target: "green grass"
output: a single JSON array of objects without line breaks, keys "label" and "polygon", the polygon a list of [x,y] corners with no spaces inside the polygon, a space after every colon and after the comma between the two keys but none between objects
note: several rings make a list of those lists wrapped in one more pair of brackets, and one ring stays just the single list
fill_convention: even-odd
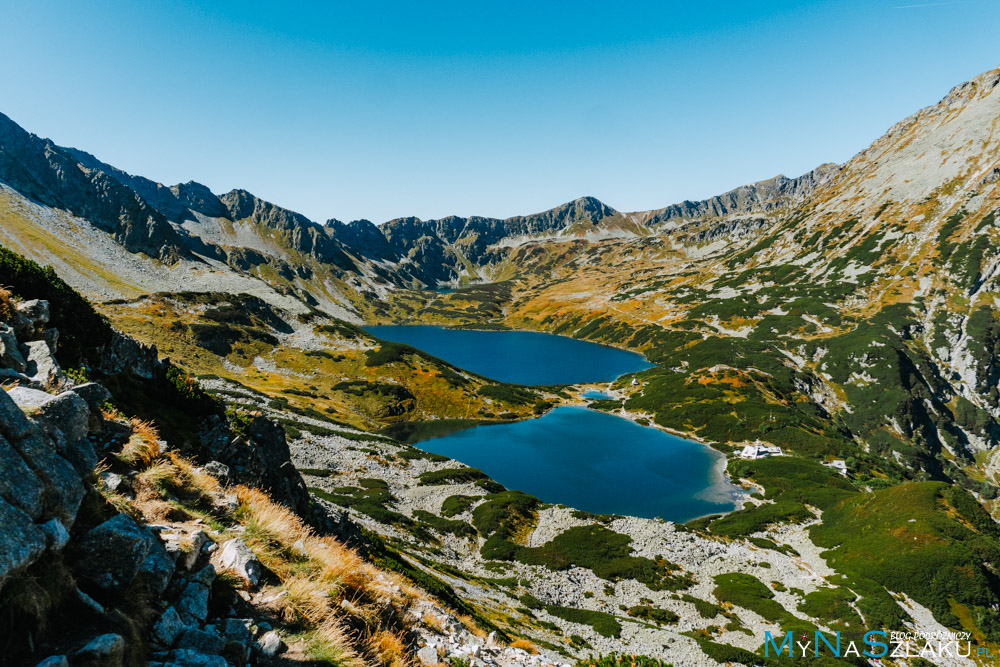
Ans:
[{"label": "green grass", "polygon": [[798,610],[811,617],[818,619],[833,630],[850,631],[861,631],[863,627],[862,620],[854,610],[850,603],[854,601],[857,596],[850,590],[844,587],[824,587],[806,595],[798,606]]},{"label": "green grass", "polygon": [[335,504],[354,509],[381,523],[394,526],[407,531],[422,542],[434,543],[438,541],[424,526],[403,514],[389,508],[396,501],[386,487],[371,482],[380,482],[384,485],[383,480],[361,480],[362,487],[336,487],[331,491],[310,487],[309,492],[318,497]]}]

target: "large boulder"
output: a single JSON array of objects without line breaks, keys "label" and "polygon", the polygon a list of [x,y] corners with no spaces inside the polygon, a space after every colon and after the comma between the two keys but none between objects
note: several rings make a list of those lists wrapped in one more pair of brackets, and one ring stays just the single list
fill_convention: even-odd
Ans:
[{"label": "large boulder", "polygon": [[71,391],[79,396],[86,402],[92,413],[99,414],[104,404],[112,399],[111,393],[101,384],[94,382],[87,382],[73,387]]},{"label": "large boulder", "polygon": [[73,465],[74,469],[82,476],[90,475],[97,463],[97,456],[92,445],[87,439],[91,411],[86,401],[74,392],[67,391],[57,395],[26,387],[21,386],[12,388],[8,394],[23,411],[32,417],[36,425],[40,427],[54,443],[59,454]]},{"label": "large boulder", "polygon": [[208,419],[200,437],[206,458],[222,463],[229,467],[229,482],[243,484],[264,490],[274,499],[294,510],[303,517],[312,518],[311,498],[301,476],[292,464],[289,450],[284,431],[279,424],[259,415],[253,419],[242,436],[235,435],[223,419],[216,417]]},{"label": "large boulder", "polygon": [[0,499],[0,585],[4,582],[11,574],[35,561],[46,549],[46,538],[42,530],[35,525],[29,515],[5,502]]},{"label": "large boulder", "polygon": [[138,578],[146,583],[150,591],[159,597],[166,589],[175,571],[175,563],[168,553],[161,539],[149,529],[143,529],[147,545],[147,552],[138,573]]},{"label": "large boulder", "polygon": [[26,513],[33,519],[39,518],[43,509],[43,495],[45,488],[43,483],[25,463],[19,453],[0,435],[0,498]]},{"label": "large boulder", "polygon": [[74,569],[80,577],[89,581],[104,590],[123,592],[137,576],[149,552],[148,532],[127,515],[120,514],[88,531],[72,550],[77,557]]},{"label": "large boulder", "polygon": [[18,451],[24,461],[46,485],[44,497],[44,514],[61,518],[67,527],[71,526],[84,496],[85,490],[79,474],[67,460],[57,454],[51,441],[36,431],[21,439],[11,441],[12,446]]},{"label": "large boulder", "polygon": [[187,628],[180,616],[174,607],[169,606],[161,615],[153,627],[152,634],[152,638],[154,642],[165,648],[171,647],[177,639]]},{"label": "large boulder", "polygon": [[70,441],[87,437],[90,409],[85,400],[72,391],[66,391],[56,395],[25,387],[14,387],[7,393],[47,434],[52,435],[56,429]]},{"label": "large boulder", "polygon": [[9,395],[6,391],[0,390],[0,433],[9,439],[16,440],[20,439],[27,435],[33,428],[31,423],[20,408]]}]

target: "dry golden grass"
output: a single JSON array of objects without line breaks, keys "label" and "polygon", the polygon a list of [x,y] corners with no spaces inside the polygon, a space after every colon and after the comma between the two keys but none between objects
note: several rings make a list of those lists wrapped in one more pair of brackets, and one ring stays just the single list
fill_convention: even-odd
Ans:
[{"label": "dry golden grass", "polygon": [[221,486],[217,479],[178,454],[171,452],[167,456],[180,473],[180,482],[189,491],[193,491],[204,497],[209,497],[220,492]]},{"label": "dry golden grass", "polygon": [[532,655],[538,655],[538,648],[530,641],[523,639],[518,639],[508,644],[512,648],[518,648],[526,651]]},{"label": "dry golden grass", "polygon": [[140,469],[148,468],[160,455],[159,434],[153,423],[134,418],[129,421],[132,428],[132,434],[118,455],[119,460]]},{"label": "dry golden grass", "polygon": [[369,584],[377,571],[354,552],[332,538],[317,536],[290,510],[274,502],[265,494],[258,490],[240,486],[236,490],[241,506],[241,517],[249,527],[254,540],[262,547],[261,561],[281,577],[283,572],[291,576],[289,556],[299,551],[309,554],[302,559],[312,562],[321,573],[322,580],[331,586],[358,592],[370,593]]},{"label": "dry golden grass", "polygon": [[[309,654],[326,656],[337,655],[336,661],[346,664],[378,664],[390,667],[408,667],[412,664],[404,641],[398,632],[400,623],[389,603],[405,608],[415,599],[428,597],[397,575],[382,572],[335,539],[315,535],[299,517],[258,490],[240,486],[235,488],[241,506],[237,516],[246,528],[244,537],[266,567],[278,577],[284,595],[275,602],[286,623],[307,627]],[[344,617],[350,617],[352,627],[362,627],[361,634],[348,633]]]},{"label": "dry golden grass", "polygon": [[12,318],[15,311],[13,296],[10,290],[5,288],[0,288],[0,321],[9,322]]},{"label": "dry golden grass", "polygon": [[410,667],[413,663],[407,652],[405,643],[398,634],[387,631],[378,631],[368,637],[366,642],[370,650],[381,664],[387,667]]},{"label": "dry golden grass", "polygon": [[162,489],[168,487],[175,487],[179,485],[181,481],[179,469],[173,463],[163,460],[159,460],[150,465],[144,470],[135,476],[139,485],[153,487],[156,489]]}]

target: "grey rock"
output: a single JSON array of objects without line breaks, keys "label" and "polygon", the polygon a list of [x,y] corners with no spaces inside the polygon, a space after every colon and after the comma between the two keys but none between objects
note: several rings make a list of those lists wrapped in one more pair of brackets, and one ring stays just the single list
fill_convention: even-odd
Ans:
[{"label": "grey rock", "polygon": [[59,516],[63,520],[67,527],[71,526],[85,492],[80,476],[69,462],[57,454],[51,442],[36,431],[19,440],[10,442],[24,461],[46,485],[46,492],[44,496],[46,514]]},{"label": "grey rock", "polygon": [[54,328],[47,328],[42,333],[42,338],[48,345],[50,349],[54,353],[58,351],[59,339],[60,335],[58,329]]},{"label": "grey rock", "polygon": [[125,646],[125,641],[119,634],[109,633],[94,638],[86,644],[74,654],[75,658],[81,660],[99,660],[101,664],[113,664],[121,659]]},{"label": "grey rock", "polygon": [[170,605],[161,615],[154,625],[152,630],[154,640],[163,647],[171,647],[181,634],[187,627],[174,607]]},{"label": "grey rock", "polygon": [[99,475],[101,486],[106,490],[110,492],[117,492],[122,487],[123,479],[120,475],[110,472],[104,472]]},{"label": "grey rock", "polygon": [[216,572],[215,567],[211,564],[206,565],[206,566],[190,576],[189,581],[210,587],[216,578]]},{"label": "grey rock", "polygon": [[124,591],[137,576],[149,550],[149,533],[141,527],[129,516],[120,514],[92,529],[85,535],[73,549],[78,556],[75,569],[79,575],[105,590]]},{"label": "grey rock", "polygon": [[44,489],[44,484],[31,470],[24,462],[19,453],[0,435],[0,497],[25,512],[34,519],[39,517],[43,507],[42,500]]},{"label": "grey rock", "polygon": [[11,369],[19,373],[24,373],[27,369],[27,363],[22,354],[19,348],[18,342],[13,329],[5,323],[0,323],[0,364],[5,368]]},{"label": "grey rock", "polygon": [[9,368],[0,367],[0,384],[5,384],[25,386],[30,386],[33,388],[42,388],[26,375]]},{"label": "grey rock", "polygon": [[418,660],[423,664],[428,665],[439,663],[438,653],[436,648],[432,646],[423,646],[417,653]]},{"label": "grey rock", "polygon": [[33,417],[37,415],[45,404],[52,400],[54,400],[55,396],[45,391],[24,387],[15,387],[7,392],[9,397],[14,401],[23,412]]},{"label": "grey rock", "polygon": [[87,437],[88,432],[89,416],[89,407],[83,399],[71,390],[55,395],[25,387],[14,387],[9,393],[10,397],[48,433],[59,430],[69,442]]},{"label": "grey rock", "polygon": [[211,461],[204,466],[204,470],[216,478],[224,484],[228,482],[230,471],[229,467],[218,461]]},{"label": "grey rock", "polygon": [[46,536],[33,522],[28,514],[0,500],[0,582],[4,581],[13,572],[30,564],[42,554],[46,547]]},{"label": "grey rock", "polygon": [[232,571],[254,586],[258,584],[264,570],[263,566],[253,552],[241,538],[233,538],[222,545],[219,561],[220,567]]},{"label": "grey rock", "polygon": [[56,655],[45,659],[38,663],[35,667],[69,667],[69,662],[66,655]]},{"label": "grey rock", "polygon": [[99,413],[104,404],[111,399],[111,393],[102,385],[95,382],[88,382],[74,387],[71,391],[79,396],[85,401],[92,412]]},{"label": "grey rock", "polygon": [[[44,327],[50,321],[50,314],[49,301],[34,299],[22,302],[16,305],[16,309],[20,317],[20,321],[23,327],[23,334],[30,334]],[[18,334],[20,337],[22,333],[20,330]]]},{"label": "grey rock", "polygon": [[53,518],[48,521],[40,525],[39,527],[46,537],[48,549],[57,551],[63,549],[69,541],[70,536],[67,530],[61,521],[57,518]]},{"label": "grey rock", "polygon": [[209,587],[196,582],[189,582],[183,590],[176,604],[177,609],[183,619],[190,624],[200,623],[204,621],[208,614]]},{"label": "grey rock", "polygon": [[273,631],[269,631],[260,638],[257,643],[257,648],[260,653],[267,657],[274,657],[280,654],[286,650],[286,646],[277,633]]},{"label": "grey rock", "polygon": [[23,412],[6,391],[0,391],[0,433],[12,440],[17,440],[22,438],[28,434],[33,428],[30,422],[26,417]]},{"label": "grey rock", "polygon": [[26,356],[27,366],[26,374],[49,390],[65,389],[72,386],[72,382],[62,371],[46,341],[40,340],[30,342],[25,344],[28,351]]},{"label": "grey rock", "polygon": [[252,619],[238,618],[229,618],[224,621],[222,625],[222,635],[229,641],[238,643],[244,645],[249,645],[252,638],[251,628],[253,627],[253,623]]},{"label": "grey rock", "polygon": [[185,631],[177,642],[178,649],[187,649],[210,655],[221,655],[225,648],[226,642],[217,632],[193,628]]},{"label": "grey rock", "polygon": [[166,589],[175,570],[175,564],[169,555],[160,538],[150,530],[143,530],[147,546],[147,552],[138,573],[138,578],[146,583],[152,593],[158,596],[163,594]]},{"label": "grey rock", "polygon": [[88,477],[94,470],[98,462],[98,458],[93,446],[88,438],[82,438],[72,441],[67,441],[63,438],[54,439],[59,452],[74,468],[82,477]]},{"label": "grey rock", "polygon": [[[180,563],[185,569],[192,570],[195,566],[199,558],[202,554],[206,544],[212,541],[204,531],[199,530],[188,536],[188,551],[184,552],[183,557]],[[212,577],[214,580],[214,567],[212,567]],[[210,585],[211,581],[206,583]]]}]

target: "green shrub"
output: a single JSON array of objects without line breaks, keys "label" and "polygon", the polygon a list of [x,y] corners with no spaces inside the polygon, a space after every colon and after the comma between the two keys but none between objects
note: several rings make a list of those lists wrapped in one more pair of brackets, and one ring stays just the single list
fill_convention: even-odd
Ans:
[{"label": "green shrub", "polygon": [[444,500],[441,507],[441,514],[446,517],[452,517],[467,511],[479,498],[478,496],[458,495],[453,495]]},{"label": "green shrub", "polygon": [[412,513],[414,518],[435,530],[441,533],[446,533],[454,535],[458,537],[474,537],[477,535],[476,531],[469,523],[462,521],[445,519],[423,510],[416,510]]},{"label": "green shrub", "polygon": [[438,485],[471,483],[483,479],[488,479],[488,476],[480,470],[475,468],[444,468],[446,469],[434,470],[425,472],[420,475],[418,484],[424,486],[434,486]]},{"label": "green shrub", "polygon": [[4,247],[0,247],[0,287],[9,287],[14,294],[26,300],[40,299],[49,301],[50,317],[48,326],[56,328],[60,331],[60,344],[56,356],[63,367],[89,365],[94,366],[98,360],[95,356],[100,347],[109,343],[113,336],[112,328],[106,319],[96,311],[90,303],[58,276],[51,266],[44,267]]},{"label": "green shrub", "polygon": [[473,510],[473,523],[481,535],[485,537],[496,536],[503,539],[512,539],[523,529],[534,524],[540,502],[537,498],[523,492],[514,490],[506,491],[488,494],[482,503]]},{"label": "green shrub", "polygon": [[652,621],[658,625],[667,624],[674,624],[679,621],[679,617],[675,612],[646,605],[638,605],[627,608],[627,615],[641,619]]},{"label": "green shrub", "polygon": [[478,392],[480,396],[502,401],[512,405],[527,405],[535,403],[540,400],[538,394],[528,389],[516,385],[504,384],[495,384],[491,385],[485,385],[480,388]]},{"label": "green shrub", "polygon": [[734,512],[712,522],[709,527],[710,533],[728,536],[744,536],[764,530],[770,525],[777,523],[799,523],[816,517],[802,503],[784,500],[771,504],[763,504]]},{"label": "green shrub", "polygon": [[814,627],[785,610],[781,605],[773,600],[774,594],[767,586],[751,575],[742,573],[729,573],[714,576],[714,580],[716,584],[713,594],[720,602],[728,602],[734,605],[753,611],[765,619],[779,625],[784,629],[790,628],[793,624]]},{"label": "green shrub", "polygon": [[552,605],[548,605],[544,608],[549,614],[570,622],[589,625],[599,634],[606,637],[616,638],[620,636],[622,628],[617,619],[612,615],[602,612]]}]

